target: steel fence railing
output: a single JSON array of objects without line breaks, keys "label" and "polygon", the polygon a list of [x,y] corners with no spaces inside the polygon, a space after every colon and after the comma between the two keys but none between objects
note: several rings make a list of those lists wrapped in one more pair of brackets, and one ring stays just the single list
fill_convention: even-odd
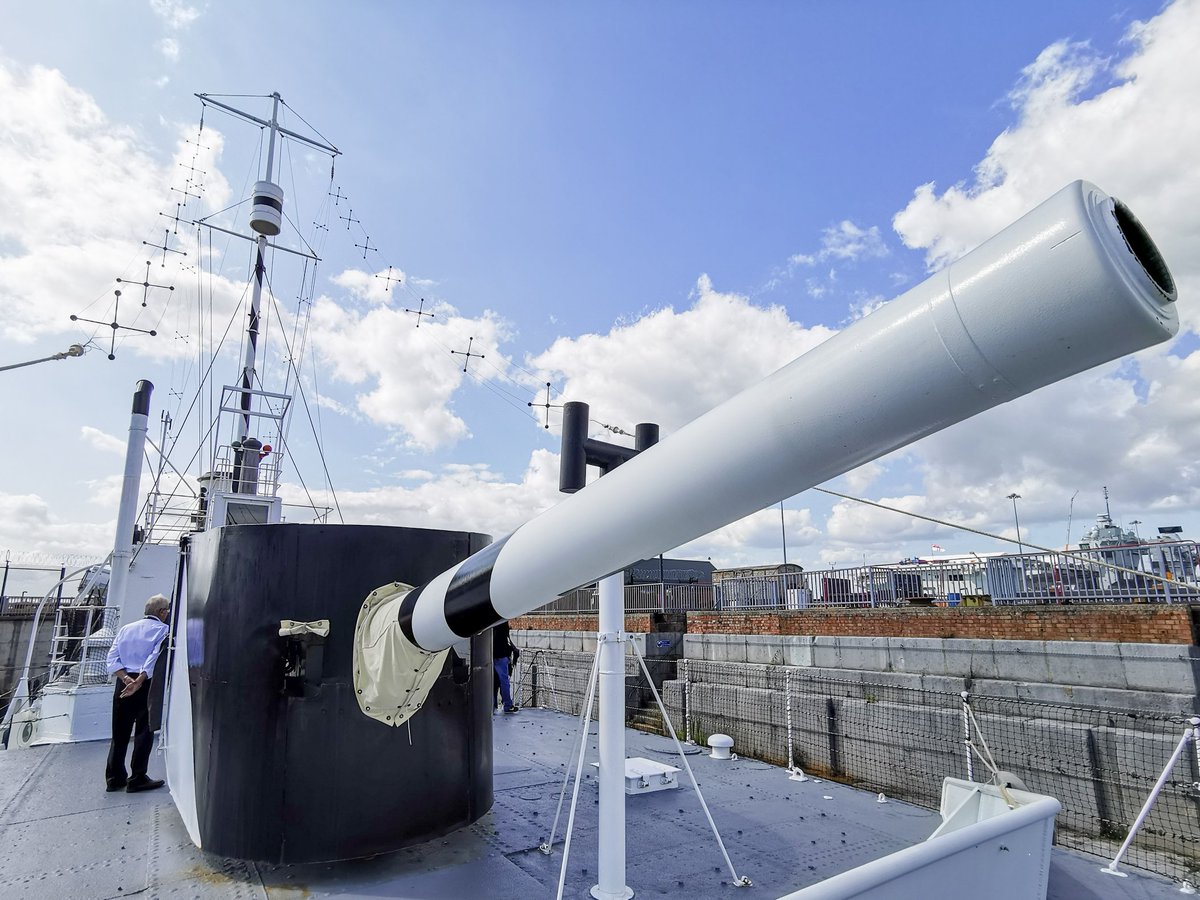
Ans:
[{"label": "steel fence railing", "polygon": [[[795,610],[815,608],[867,608],[931,605],[951,607],[966,605],[1147,603],[1200,602],[1200,545],[1192,541],[1163,542],[1047,553],[976,555],[939,559],[918,559],[895,564],[873,565],[745,577],[715,577],[713,584],[641,584],[625,586],[625,608],[628,613],[711,611]],[[530,614],[597,614],[596,588],[593,584],[567,593]]]},{"label": "steel fence railing", "polygon": [[[17,563],[6,560],[0,568],[0,617],[13,618],[23,618],[31,616],[42,601],[46,591],[51,589],[66,575],[67,567],[65,563],[55,564]],[[71,585],[65,589],[60,585],[52,602],[61,603],[64,596],[73,596],[74,592]]]},{"label": "steel fence railing", "polygon": [[911,561],[892,565],[870,565],[748,578],[719,579],[714,586],[714,606],[719,609],[800,609],[814,607],[885,607],[924,603],[944,606],[1037,603],[1114,603],[1195,602],[1200,600],[1199,547],[1195,542],[1163,542],[1151,544],[1062,552],[994,555]]}]

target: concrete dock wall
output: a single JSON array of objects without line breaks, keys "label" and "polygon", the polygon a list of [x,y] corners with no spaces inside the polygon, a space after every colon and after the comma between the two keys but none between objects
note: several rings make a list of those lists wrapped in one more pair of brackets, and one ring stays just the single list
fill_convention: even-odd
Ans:
[{"label": "concrete dock wall", "polygon": [[[0,716],[5,712],[20,675],[28,648],[28,642],[32,627],[32,615],[0,617]],[[44,616],[39,626],[33,659],[32,676],[44,673],[47,667],[50,643],[54,624],[54,613]]]},{"label": "concrete dock wall", "polygon": [[[985,743],[999,769],[1013,772],[1033,791],[1058,797],[1064,807],[1059,819],[1060,841],[1084,849],[1113,852],[1139,810],[1197,707],[1200,658],[1193,644],[760,634],[692,633],[682,634],[675,669],[660,685],[670,718],[679,734],[702,744],[714,733],[730,734],[738,754],[782,765],[794,764],[813,776],[836,779],[935,808],[942,778],[968,775],[962,694],[967,691],[975,721],[971,733],[978,749]],[[522,653],[523,679],[535,663],[540,670],[538,704],[579,714],[595,644],[594,633],[514,630],[514,642],[533,651]],[[1200,864],[1200,796],[1191,785],[1200,780],[1196,752],[1189,750],[1152,812],[1134,850],[1146,866],[1155,853]],[[627,660],[627,722],[647,728],[645,708],[651,702],[631,658]],[[658,649],[656,634],[633,635],[644,654]],[[977,753],[971,761],[976,778],[988,779],[988,766]]]}]

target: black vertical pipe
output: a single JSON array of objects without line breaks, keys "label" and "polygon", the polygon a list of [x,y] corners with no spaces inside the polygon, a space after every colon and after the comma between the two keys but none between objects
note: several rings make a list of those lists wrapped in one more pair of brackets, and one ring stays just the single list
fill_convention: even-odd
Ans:
[{"label": "black vertical pipe", "polygon": [[830,774],[835,777],[842,774],[840,758],[840,740],[838,728],[837,711],[835,701],[832,697],[826,697],[827,734]]},{"label": "black vertical pipe", "polygon": [[[250,436],[250,414],[252,395],[248,392],[252,389],[253,369],[249,364],[243,367],[240,404],[242,412],[243,427],[241,434],[232,436],[239,444],[242,439]],[[259,309],[252,303],[249,315],[248,338],[250,359],[256,360],[260,318]],[[256,283],[255,295],[260,297],[265,275],[265,262],[263,252],[265,238],[260,237],[256,245],[255,279]],[[235,448],[234,461],[234,469],[232,489],[234,493],[240,493],[242,468],[246,451],[239,446]]]},{"label": "black vertical pipe", "polygon": [[132,414],[148,416],[150,407],[151,396],[154,386],[149,380],[142,379],[137,382],[132,404]]},{"label": "black vertical pipe", "polygon": [[590,407],[585,402],[571,401],[564,404],[560,462],[560,491],[566,493],[574,493],[583,489],[586,484],[587,453],[585,445],[587,438]]},{"label": "black vertical pipe", "polygon": [[[240,406],[243,411],[243,436],[250,436],[250,419],[249,412],[251,407],[252,369],[249,365],[243,368],[242,381],[242,393]],[[250,318],[248,336],[252,360],[257,358],[257,341],[259,332],[260,316],[259,311],[256,307],[252,306],[249,314]],[[256,252],[255,275],[258,291],[260,295],[265,276],[265,262],[263,254],[263,245],[266,239],[260,239]]]},{"label": "black vertical pipe", "polygon": [[659,442],[659,425],[652,423],[638,423],[635,428],[635,449],[640,452],[645,450]]}]

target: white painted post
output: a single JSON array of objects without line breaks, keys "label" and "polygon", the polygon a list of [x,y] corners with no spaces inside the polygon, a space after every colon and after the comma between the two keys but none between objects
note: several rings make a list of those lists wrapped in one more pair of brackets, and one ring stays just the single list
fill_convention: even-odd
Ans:
[{"label": "white painted post", "polygon": [[803,771],[795,765],[794,759],[793,742],[792,709],[792,672],[790,668],[786,670],[785,685],[788,753],[788,766],[789,780],[804,781],[808,780]]},{"label": "white painted post", "polygon": [[[106,608],[115,609],[122,619],[120,625],[137,617],[146,598],[135,598],[129,606],[138,612],[132,617],[126,614],[125,603],[129,570],[133,556],[133,535],[137,517],[143,458],[148,426],[148,415],[153,388],[153,384],[145,379],[137,383],[131,415],[113,553],[111,558],[109,582],[105,600]],[[84,658],[81,651],[80,661]]]},{"label": "white painted post", "polygon": [[684,659],[678,661],[683,670],[680,676],[683,680],[683,743],[688,744],[696,744],[695,740],[691,740],[691,683],[688,677],[688,660]]},{"label": "white painted post", "polygon": [[1117,854],[1109,865],[1101,868],[1101,872],[1126,878],[1127,873],[1117,871],[1117,865],[1132,842],[1158,796],[1179,760],[1188,742],[1195,741],[1200,731],[1200,717],[1191,717],[1190,727],[1186,729],[1170,759],[1158,779]]},{"label": "white painted post", "polygon": [[971,735],[969,711],[969,692],[964,691],[960,694],[962,701],[961,713],[963,723],[964,747],[966,754],[966,759],[967,781],[974,781],[973,770],[973,759],[971,743]]},{"label": "white painted post", "polygon": [[624,605],[623,599],[624,573],[619,571],[602,579],[599,584],[599,627],[598,639],[601,643],[599,658],[599,810],[598,883],[591,888],[590,895],[598,900],[624,900],[633,896],[633,892],[625,883],[625,745],[624,722],[625,666]]},{"label": "white painted post", "polygon": [[787,749],[788,769],[789,773],[795,770],[793,748],[792,714],[791,703],[791,673],[790,669],[785,669],[785,676],[786,729],[787,741]]},{"label": "white painted post", "polygon": [[[1190,721],[1193,727],[1193,743],[1196,757],[1197,771],[1200,771],[1200,730],[1196,730],[1200,727],[1200,721],[1194,716]],[[1200,792],[1200,782],[1193,783],[1193,789]]]}]

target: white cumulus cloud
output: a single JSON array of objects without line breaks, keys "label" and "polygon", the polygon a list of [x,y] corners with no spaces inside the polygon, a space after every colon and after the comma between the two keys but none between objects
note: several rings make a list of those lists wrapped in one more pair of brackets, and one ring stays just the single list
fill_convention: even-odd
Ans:
[{"label": "white cumulus cloud", "polygon": [[[355,387],[357,412],[372,422],[394,431],[408,448],[430,450],[450,445],[469,434],[466,423],[454,410],[454,395],[468,378],[487,379],[506,376],[510,364],[499,346],[510,337],[510,326],[490,311],[476,318],[461,317],[449,304],[437,303],[424,307],[435,312],[435,319],[423,321],[417,329],[415,317],[401,308],[378,305],[382,282],[369,273],[349,271],[335,276],[334,282],[373,304],[364,311],[336,301],[325,294],[316,299],[312,312],[313,343],[323,363],[329,366],[335,379]],[[484,359],[473,359],[463,372],[464,357],[453,354],[469,347],[474,354],[483,353]]]},{"label": "white cumulus cloud", "polygon": [[152,11],[161,18],[167,27],[173,30],[179,30],[184,29],[191,25],[201,14],[199,9],[180,0],[150,0],[150,6]]},{"label": "white cumulus cloud", "polygon": [[717,291],[707,276],[699,277],[690,307],[680,312],[666,306],[635,321],[614,326],[607,334],[588,334],[575,338],[559,338],[549,349],[531,359],[531,365],[549,380],[562,383],[563,398],[590,403],[592,417],[630,432],[638,422],[656,422],[669,433],[759,380],[828,338],[835,332],[823,326],[806,327],[790,320],[782,306],[758,307],[742,295]]}]

